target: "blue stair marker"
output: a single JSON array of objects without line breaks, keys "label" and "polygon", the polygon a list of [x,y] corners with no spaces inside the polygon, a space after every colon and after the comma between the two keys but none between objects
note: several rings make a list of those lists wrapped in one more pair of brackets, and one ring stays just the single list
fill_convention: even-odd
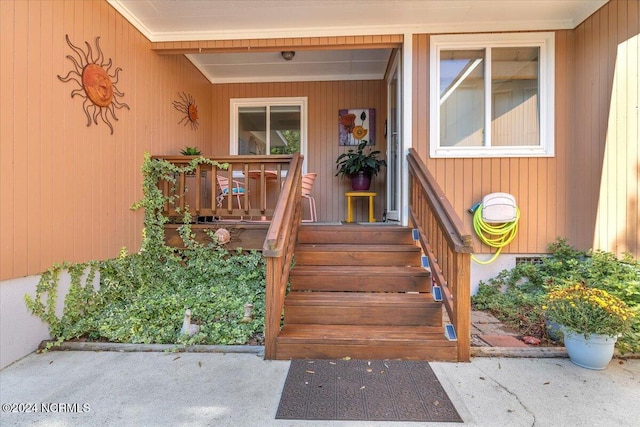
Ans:
[{"label": "blue stair marker", "polygon": [[440,286],[435,285],[433,285],[431,291],[434,301],[439,302],[443,301],[442,300],[442,292]]},{"label": "blue stair marker", "polygon": [[421,263],[422,267],[426,269],[430,268],[430,265],[428,256],[424,255],[422,255],[421,258]]},{"label": "blue stair marker", "polygon": [[445,329],[444,334],[446,338],[450,341],[457,341],[457,337],[454,326],[451,324],[445,324],[444,327]]},{"label": "blue stair marker", "polygon": [[419,230],[417,229],[412,229],[412,237],[413,241],[418,241],[419,239]]}]

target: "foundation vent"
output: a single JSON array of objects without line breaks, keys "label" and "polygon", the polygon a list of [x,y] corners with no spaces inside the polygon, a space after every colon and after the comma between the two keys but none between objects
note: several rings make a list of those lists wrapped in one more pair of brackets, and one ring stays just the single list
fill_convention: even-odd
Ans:
[{"label": "foundation vent", "polygon": [[516,265],[525,264],[533,264],[537,265],[542,264],[543,257],[539,256],[531,256],[529,257],[516,257],[515,262]]}]

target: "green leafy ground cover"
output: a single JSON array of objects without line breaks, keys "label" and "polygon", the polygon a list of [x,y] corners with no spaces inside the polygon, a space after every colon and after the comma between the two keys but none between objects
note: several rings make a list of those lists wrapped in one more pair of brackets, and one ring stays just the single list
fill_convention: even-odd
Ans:
[{"label": "green leafy ground cover", "polygon": [[584,283],[591,287],[602,289],[621,299],[636,313],[631,330],[618,339],[617,348],[622,352],[640,352],[640,263],[628,255],[618,258],[613,253],[602,251],[586,252],[578,250],[571,246],[563,239],[558,239],[548,247],[551,255],[542,258],[539,264],[523,263],[510,270],[504,270],[497,276],[486,283],[481,282],[477,294],[471,298],[474,309],[487,311],[524,335],[535,336],[549,343],[543,308],[545,295],[554,286],[569,283]]},{"label": "green leafy ground cover", "polygon": [[[258,343],[264,330],[265,288],[265,265],[263,257],[257,252],[229,251],[219,244],[211,232],[209,245],[195,242],[190,226],[191,219],[186,211],[180,231],[186,250],[167,247],[164,242],[164,224],[168,221],[161,213],[162,205],[174,201],[163,196],[156,183],[161,177],[175,184],[178,173],[194,171],[198,163],[211,163],[202,157],[195,159],[186,168],[179,168],[164,161],[153,160],[146,156],[143,168],[144,180],[143,184],[144,198],[132,208],[145,210],[145,227],[140,253],[128,254],[124,248],[116,259],[75,264],[66,263],[58,264],[42,274],[35,296],[24,295],[28,309],[49,325],[51,335],[58,343],[67,340],[80,339],[126,343],[205,344],[233,344]],[[60,274],[67,270],[71,277],[71,287],[66,297],[62,317],[56,316],[55,310]],[[179,334],[186,308],[192,311],[192,323],[200,324],[200,332],[192,336]],[[243,322],[245,304],[254,304],[252,320]],[[99,272],[99,287],[94,287],[94,279]]]}]

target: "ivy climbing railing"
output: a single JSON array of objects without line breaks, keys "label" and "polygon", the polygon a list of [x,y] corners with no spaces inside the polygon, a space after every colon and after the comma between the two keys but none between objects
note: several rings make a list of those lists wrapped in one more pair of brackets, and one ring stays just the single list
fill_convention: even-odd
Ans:
[{"label": "ivy climbing railing", "polygon": [[[184,210],[188,210],[193,219],[212,217],[235,219],[240,218],[261,220],[268,220],[273,216],[276,204],[288,171],[292,156],[286,155],[252,156],[231,156],[206,158],[214,163],[198,163],[193,173],[181,172],[177,174],[175,183],[163,180],[159,184],[163,194],[175,202],[165,204],[163,214],[169,218],[178,220],[183,217]],[[164,160],[178,167],[185,167],[199,156],[153,156],[154,159]],[[226,169],[218,165],[229,165]]]},{"label": "ivy climbing railing", "polygon": [[[196,219],[202,217],[251,218],[270,221],[262,252],[266,260],[265,333],[265,359],[276,358],[276,340],[280,330],[281,319],[298,230],[301,223],[301,193],[303,157],[299,153],[292,155],[262,156],[232,156],[201,159],[197,156],[154,156],[153,159],[164,160],[178,167],[178,171],[168,179],[159,179],[158,187],[167,201],[162,209],[162,216],[184,222],[184,212],[189,211],[187,216]],[[221,177],[229,182],[226,192],[219,182]],[[182,169],[195,163],[195,168]]]}]

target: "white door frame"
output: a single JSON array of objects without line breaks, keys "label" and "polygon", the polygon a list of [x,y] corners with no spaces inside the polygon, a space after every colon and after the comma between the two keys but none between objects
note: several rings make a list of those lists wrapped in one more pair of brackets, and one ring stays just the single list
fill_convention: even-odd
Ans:
[{"label": "white door frame", "polygon": [[413,90],[413,63],[412,59],[413,47],[413,34],[409,33],[405,33],[403,38],[402,59],[402,76],[401,80],[402,90],[401,104],[402,118],[400,126],[402,134],[399,150],[401,155],[400,168],[401,207],[399,211],[400,218],[399,219],[401,225],[407,226],[409,215],[409,186],[408,163],[407,159],[408,151],[412,146],[413,112],[412,108]]},{"label": "white door frame", "polygon": [[[402,168],[402,152],[401,148],[402,140],[402,83],[401,50],[398,50],[394,56],[387,78],[387,119],[385,122],[385,135],[387,142],[387,157],[386,214],[386,220],[396,221],[400,221],[400,210],[402,206],[401,200],[402,196],[401,174]],[[392,85],[395,79],[395,86]]]}]

